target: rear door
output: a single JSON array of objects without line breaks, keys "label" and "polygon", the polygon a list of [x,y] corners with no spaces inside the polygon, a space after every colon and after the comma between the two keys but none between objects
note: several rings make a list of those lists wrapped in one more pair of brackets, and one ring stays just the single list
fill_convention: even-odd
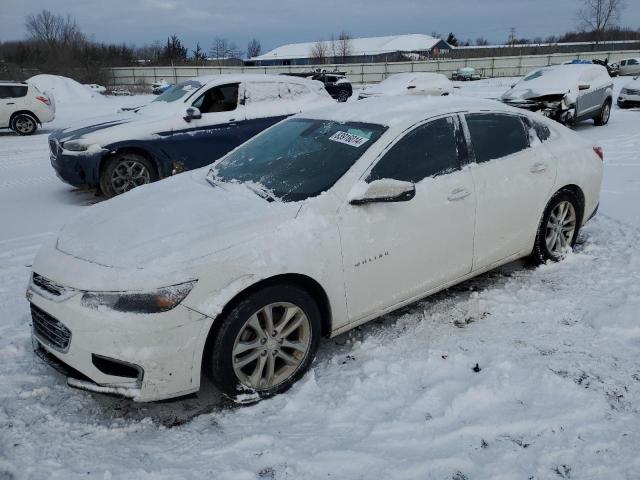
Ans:
[{"label": "rear door", "polygon": [[589,118],[596,115],[599,111],[606,97],[607,89],[609,85],[608,74],[606,80],[603,76],[604,72],[597,68],[590,68],[581,74],[579,80],[579,85],[589,85],[589,88],[585,90],[579,90],[577,101],[577,114],[579,118]]},{"label": "rear door", "polygon": [[5,128],[9,126],[9,122],[10,118],[12,112],[15,111],[15,107],[13,99],[11,98],[10,87],[6,86],[0,85],[0,128]]},{"label": "rear door", "polygon": [[471,171],[477,194],[477,206],[474,251],[474,270],[485,268],[530,248],[543,211],[555,181],[556,165],[554,157],[544,144],[529,135],[536,135],[523,121],[523,117],[515,114],[482,112],[464,115],[474,160],[471,165]]}]

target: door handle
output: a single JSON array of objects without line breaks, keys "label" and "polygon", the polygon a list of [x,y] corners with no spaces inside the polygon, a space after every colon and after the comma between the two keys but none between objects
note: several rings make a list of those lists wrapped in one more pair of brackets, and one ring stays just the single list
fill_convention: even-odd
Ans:
[{"label": "door handle", "polygon": [[531,166],[530,171],[532,173],[539,173],[543,172],[547,169],[547,165],[544,163],[538,162]]},{"label": "door handle", "polygon": [[16,103],[14,102],[10,102],[6,103],[6,105],[13,105]]},{"label": "door handle", "polygon": [[464,188],[457,188],[450,192],[450,193],[447,197],[449,201],[454,201],[461,200],[465,198],[471,194],[471,192]]}]

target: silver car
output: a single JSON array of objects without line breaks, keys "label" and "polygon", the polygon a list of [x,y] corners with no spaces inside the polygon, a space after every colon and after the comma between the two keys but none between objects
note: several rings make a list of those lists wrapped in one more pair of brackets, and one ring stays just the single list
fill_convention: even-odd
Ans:
[{"label": "silver car", "polygon": [[504,103],[517,107],[539,112],[563,124],[571,125],[584,120],[593,119],[596,126],[605,125],[609,120],[613,96],[613,83],[605,67],[594,64],[566,64],[540,68],[529,73],[503,94],[501,98]]}]

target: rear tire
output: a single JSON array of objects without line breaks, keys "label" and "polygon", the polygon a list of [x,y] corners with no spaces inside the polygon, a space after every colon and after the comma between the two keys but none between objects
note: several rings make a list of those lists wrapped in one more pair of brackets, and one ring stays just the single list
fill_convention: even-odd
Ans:
[{"label": "rear tire", "polygon": [[101,172],[99,186],[104,195],[109,198],[126,192],[138,186],[150,183],[157,180],[157,175],[154,167],[151,161],[144,156],[134,153],[120,153],[106,160],[106,164]]},{"label": "rear tire", "polygon": [[574,247],[579,231],[583,214],[581,205],[573,191],[566,189],[561,189],[550,199],[544,212],[537,231],[533,250],[531,256],[532,260],[539,265],[550,260],[556,262],[562,260]]},{"label": "rear tire", "polygon": [[32,135],[37,130],[38,126],[38,122],[34,116],[26,113],[21,113],[14,116],[11,121],[11,129],[16,133],[23,136]]},{"label": "rear tire", "polygon": [[321,334],[321,313],[313,297],[305,290],[293,284],[279,284],[266,287],[247,296],[217,321],[220,327],[212,329],[203,360],[203,368],[217,388],[234,399],[239,395],[249,393],[262,398],[271,396],[285,391],[304,375],[311,365],[318,347]]},{"label": "rear tire", "polygon": [[610,116],[612,102],[611,99],[606,99],[597,117],[594,118],[594,124],[597,126],[603,126],[607,124],[609,120]]}]

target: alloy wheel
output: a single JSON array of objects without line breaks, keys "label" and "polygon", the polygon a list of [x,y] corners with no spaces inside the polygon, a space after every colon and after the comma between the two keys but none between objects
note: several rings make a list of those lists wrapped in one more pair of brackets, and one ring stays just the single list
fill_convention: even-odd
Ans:
[{"label": "alloy wheel", "polygon": [[242,384],[257,391],[268,390],[284,382],[293,376],[307,356],[311,343],[311,324],[303,310],[296,305],[286,302],[268,304],[248,318],[236,337],[232,351],[233,372]]},{"label": "alloy wheel", "polygon": [[601,120],[604,125],[608,122],[610,115],[610,105],[607,101],[603,107],[601,116]]},{"label": "alloy wheel", "polygon": [[16,119],[15,124],[15,128],[19,133],[24,134],[28,134],[32,132],[35,128],[35,123],[33,119],[27,116],[21,116]]},{"label": "alloy wheel", "polygon": [[573,237],[576,229],[576,222],[577,218],[574,206],[568,201],[562,201],[555,206],[550,215],[546,226],[545,239],[547,248],[550,254],[557,258],[563,257],[568,250],[571,249]]},{"label": "alloy wheel", "polygon": [[136,160],[126,159],[120,161],[114,169],[111,176],[111,184],[115,194],[120,194],[142,185],[150,183],[151,179],[151,175],[147,167],[142,163]]}]

